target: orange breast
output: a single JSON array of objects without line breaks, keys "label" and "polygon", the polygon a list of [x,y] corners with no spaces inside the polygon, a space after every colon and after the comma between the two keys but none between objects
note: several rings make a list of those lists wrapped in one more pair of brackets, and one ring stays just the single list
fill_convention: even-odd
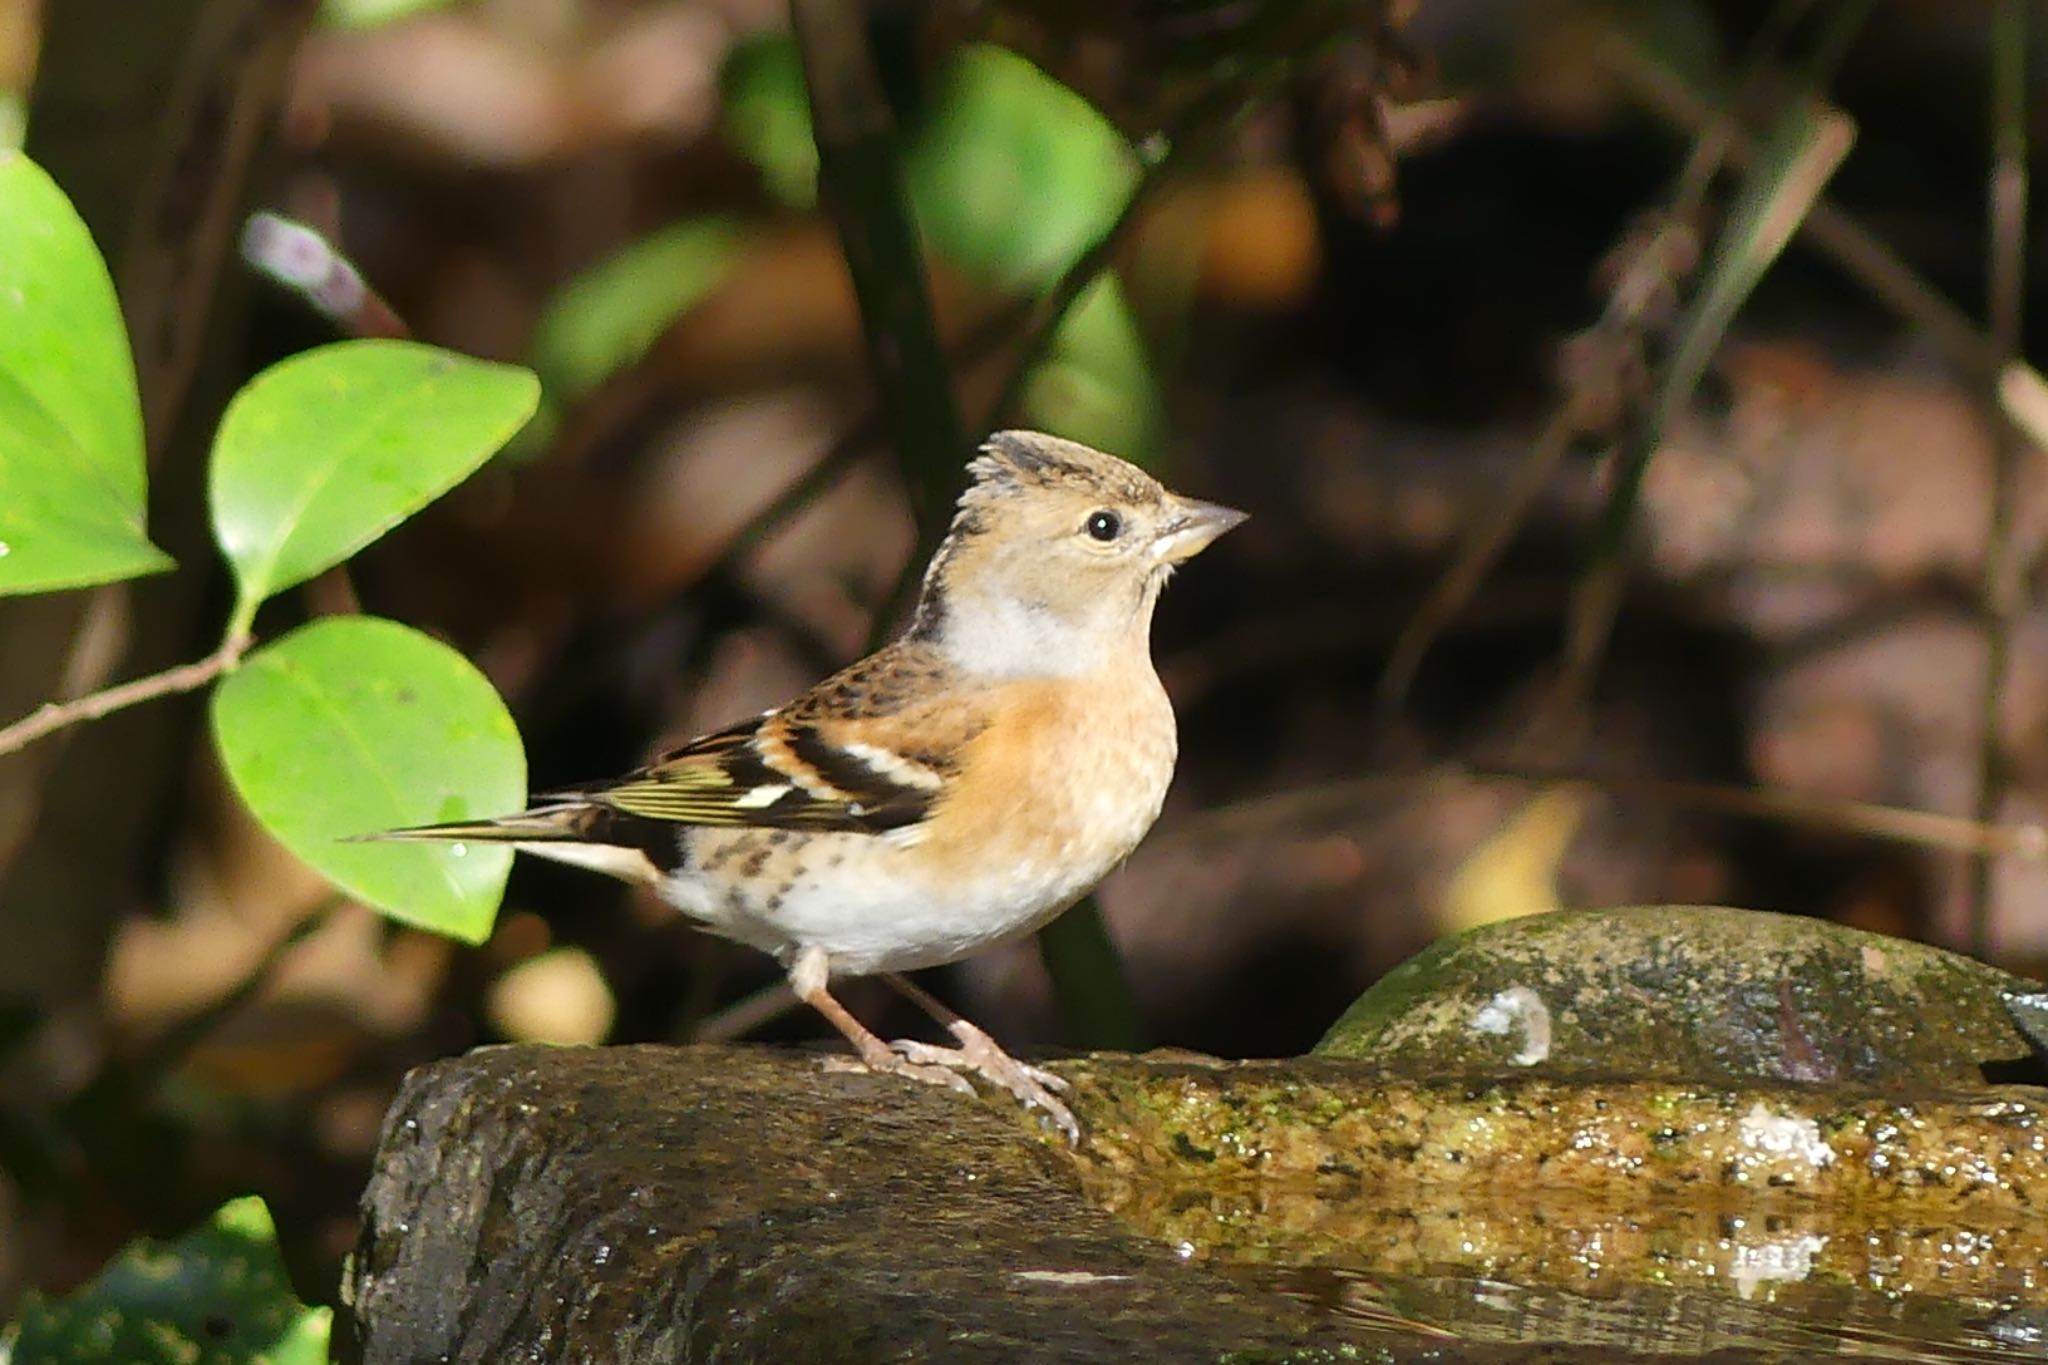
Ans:
[{"label": "orange breast", "polygon": [[938,876],[975,880],[1013,868],[1025,880],[1080,881],[1076,897],[1130,853],[1157,816],[1176,762],[1176,734],[1172,709],[1147,659],[1141,665],[1084,677],[1007,683],[991,701],[989,725],[970,743],[953,788],[923,827],[920,860]]}]

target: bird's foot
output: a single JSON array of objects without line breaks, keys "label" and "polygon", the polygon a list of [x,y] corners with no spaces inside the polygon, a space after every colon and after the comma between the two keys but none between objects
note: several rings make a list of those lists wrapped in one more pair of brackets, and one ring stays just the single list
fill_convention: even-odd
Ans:
[{"label": "bird's foot", "polygon": [[905,1060],[922,1068],[945,1069],[950,1074],[970,1071],[1006,1091],[1028,1108],[1044,1113],[1072,1144],[1079,1145],[1079,1125],[1057,1093],[1070,1089],[1069,1083],[1057,1075],[1011,1057],[983,1031],[962,1019],[948,1025],[960,1042],[959,1048],[948,1048],[910,1040],[897,1040],[892,1046]]},{"label": "bird's foot", "polygon": [[928,1084],[940,1085],[971,1097],[975,1093],[971,1085],[955,1070],[943,1066],[923,1064],[884,1045],[880,1051],[871,1055],[865,1048],[859,1058],[834,1055],[823,1058],[823,1067],[827,1072],[882,1074],[898,1076]]}]

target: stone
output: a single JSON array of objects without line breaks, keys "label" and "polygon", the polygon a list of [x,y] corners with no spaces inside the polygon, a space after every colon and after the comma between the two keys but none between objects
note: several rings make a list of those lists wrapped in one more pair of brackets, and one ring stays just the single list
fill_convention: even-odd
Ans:
[{"label": "stone", "polygon": [[1493,924],[1441,940],[1386,975],[1360,997],[1317,1046],[1317,1055],[1367,1061],[1393,1072],[1426,1076],[1471,1075],[1830,1081],[1925,1088],[1983,1084],[1987,1079],[2041,1078],[2026,1039],[2008,1014],[2005,996],[2030,983],[1964,956],[1815,919],[1717,907],[1664,906],[1545,914]]}]

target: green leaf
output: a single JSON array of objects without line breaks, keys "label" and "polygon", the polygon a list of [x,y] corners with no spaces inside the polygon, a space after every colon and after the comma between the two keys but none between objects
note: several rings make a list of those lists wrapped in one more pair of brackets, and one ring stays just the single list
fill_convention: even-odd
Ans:
[{"label": "green leaf", "polygon": [[672,321],[700,301],[725,279],[744,237],[741,228],[729,219],[711,218],[675,224],[638,241],[571,280],[559,292],[538,323],[534,358],[552,399],[569,400],[583,394],[616,371],[640,359]]},{"label": "green leaf", "polygon": [[987,44],[963,48],[943,69],[930,120],[912,145],[906,161],[906,180],[929,246],[956,264],[1000,286],[1026,287],[1049,283],[1115,222],[1136,182],[1139,164],[1124,138],[1088,101],[1017,54]]},{"label": "green leaf", "polygon": [[0,149],[0,594],[28,593],[118,580],[172,567],[172,561],[148,541],[145,530],[146,470],[142,422],[134,370],[111,278],[90,234],[64,195],[42,170],[19,152]]},{"label": "green leaf", "polygon": [[218,749],[235,788],[263,825],[291,851],[347,892],[405,923],[478,943],[489,934],[512,859],[507,846],[342,842],[397,827],[483,817],[521,808],[525,797],[525,760],[516,727],[491,684],[460,653],[411,628],[373,617],[334,617],[313,622],[254,652],[215,691],[211,710]]},{"label": "green leaf", "polygon": [[173,1242],[136,1241],[117,1255],[92,1282],[65,1298],[49,1302],[32,1293],[23,1302],[20,1319],[0,1337],[0,1360],[100,1362],[116,1365],[323,1365],[327,1361],[332,1310],[306,1307],[295,1297],[278,1250],[272,1219],[261,1198],[247,1197],[226,1204],[205,1224]]},{"label": "green leaf", "polygon": [[734,45],[720,74],[724,133],[733,146],[759,170],[765,189],[788,208],[807,210],[816,204],[819,160],[811,125],[808,99],[798,49],[787,32],[766,32]]},{"label": "green leaf", "polygon": [[449,6],[452,0],[323,0],[319,19],[326,26],[338,29],[369,29]]},{"label": "green leaf", "polygon": [[534,412],[540,388],[532,373],[519,367],[483,362],[419,343],[360,339],[317,348],[274,365],[242,388],[229,405],[213,446],[210,493],[216,539],[236,572],[239,616],[245,620],[264,599],[340,563],[458,483],[510,439]]}]

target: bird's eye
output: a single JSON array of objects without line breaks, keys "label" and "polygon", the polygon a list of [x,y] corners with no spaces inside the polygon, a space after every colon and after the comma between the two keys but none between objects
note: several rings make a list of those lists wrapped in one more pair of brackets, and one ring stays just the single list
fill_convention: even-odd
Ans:
[{"label": "bird's eye", "polygon": [[1085,528],[1088,534],[1096,540],[1105,543],[1113,541],[1120,535],[1123,525],[1121,518],[1114,511],[1098,510],[1088,518]]}]

